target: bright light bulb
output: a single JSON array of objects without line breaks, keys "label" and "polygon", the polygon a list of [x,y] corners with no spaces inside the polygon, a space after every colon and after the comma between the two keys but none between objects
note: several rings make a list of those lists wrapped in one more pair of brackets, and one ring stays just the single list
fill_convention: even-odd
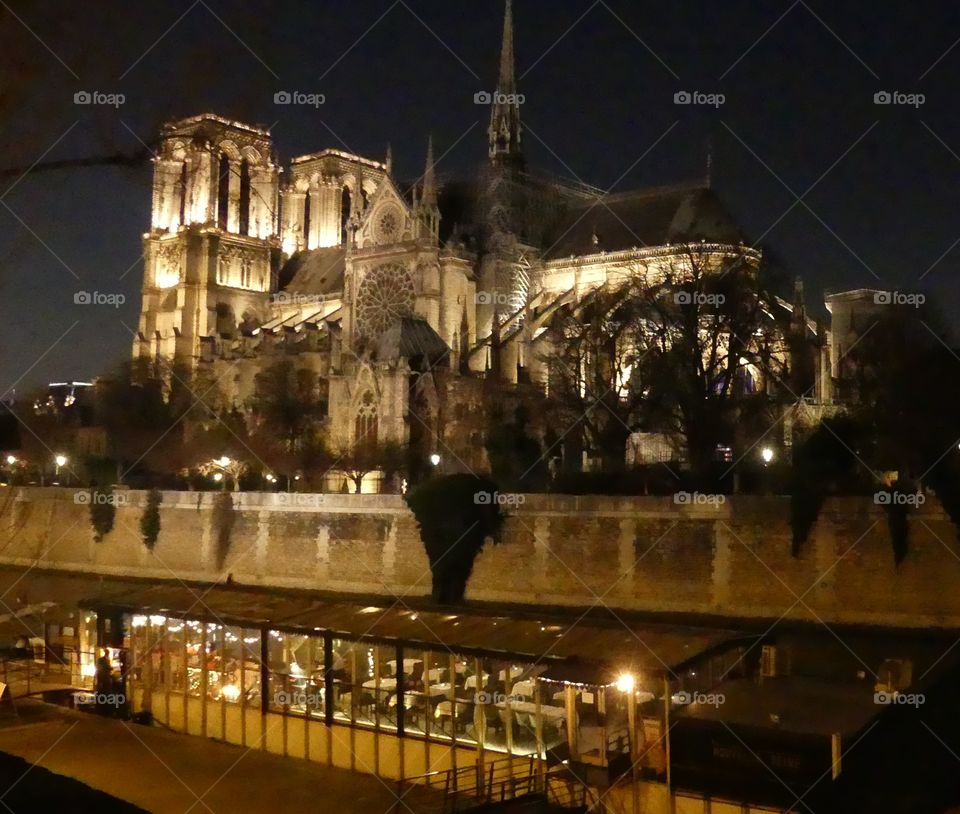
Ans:
[{"label": "bright light bulb", "polygon": [[12,466],[17,463],[17,458],[13,455],[8,455],[6,458],[6,463],[10,466]]},{"label": "bright light bulb", "polygon": [[774,450],[770,447],[764,447],[761,451],[761,457],[765,464],[769,464],[774,459],[775,455]]},{"label": "bright light bulb", "polygon": [[628,673],[626,673],[619,676],[616,681],[616,687],[620,692],[627,693],[632,692],[635,687],[635,679],[633,675]]},{"label": "bright light bulb", "polygon": [[57,454],[54,459],[57,466],[61,467],[66,465],[68,459],[65,455],[61,454]]},{"label": "bright light bulb", "polygon": [[233,684],[228,684],[222,687],[221,694],[228,702],[236,702],[240,694],[240,688]]},{"label": "bright light bulb", "polygon": [[432,465],[437,466],[440,464],[441,458],[439,454],[434,453],[430,457],[430,461]]}]

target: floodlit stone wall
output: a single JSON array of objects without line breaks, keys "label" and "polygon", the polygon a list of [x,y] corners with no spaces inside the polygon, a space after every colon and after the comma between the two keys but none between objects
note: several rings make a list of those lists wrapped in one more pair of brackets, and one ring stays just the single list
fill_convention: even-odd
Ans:
[{"label": "floodlit stone wall", "polygon": [[[722,502],[675,503],[672,497],[585,497],[529,494],[510,504],[501,545],[487,545],[478,558],[468,588],[468,600],[621,609],[907,626],[960,626],[960,547],[954,526],[932,499],[911,515],[909,555],[895,568],[885,512],[869,498],[838,498],[828,501],[798,559],[790,556],[789,500],[782,497],[733,496]],[[233,493],[229,545],[221,546],[224,512],[215,509],[217,493],[165,492],[160,510],[162,531],[152,552],[143,544],[140,528],[147,492],[117,491],[114,529],[95,543],[86,492],[63,488],[5,488],[0,491],[0,564],[162,580],[221,581],[231,576],[233,583],[377,595],[389,598],[426,596],[430,590],[429,567],[414,519],[399,496]]]}]

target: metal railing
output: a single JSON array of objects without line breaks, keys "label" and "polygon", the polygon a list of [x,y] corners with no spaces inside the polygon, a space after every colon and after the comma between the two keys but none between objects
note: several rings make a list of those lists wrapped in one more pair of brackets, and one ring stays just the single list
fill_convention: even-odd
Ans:
[{"label": "metal railing", "polygon": [[0,658],[0,678],[9,690],[11,698],[15,699],[48,692],[91,689],[93,679],[81,676],[79,652],[75,652],[68,658],[57,658],[48,650],[45,654],[45,659],[40,659],[32,655],[19,655]]},{"label": "metal railing", "polygon": [[502,802],[544,792],[533,758],[505,758],[487,763],[481,772],[480,766],[470,766],[430,773],[396,782],[396,800],[391,809],[391,814],[411,814],[457,814],[486,805]]}]

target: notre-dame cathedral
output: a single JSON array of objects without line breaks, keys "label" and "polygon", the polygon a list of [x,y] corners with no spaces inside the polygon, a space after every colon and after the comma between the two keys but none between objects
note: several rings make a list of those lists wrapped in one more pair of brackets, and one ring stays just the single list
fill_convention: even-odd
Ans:
[{"label": "notre-dame cathedral", "polygon": [[[538,174],[526,166],[513,48],[513,17],[507,2],[497,92],[491,95],[487,159],[472,177],[439,185],[430,139],[422,178],[406,185],[393,177],[390,154],[380,161],[331,148],[294,158],[283,175],[268,131],[207,113],[165,125],[155,163],[151,225],[144,239],[145,267],[142,310],[133,358],[205,367],[233,403],[241,406],[254,390],[257,373],[280,358],[294,357],[298,367],[310,371],[326,398],[330,437],[347,444],[361,435],[409,443],[413,434],[438,451],[462,412],[454,409],[440,422],[441,404],[471,398],[468,383],[495,376],[506,383],[544,385],[547,377],[540,338],[551,315],[632,268],[654,276],[694,243],[703,255],[721,258],[738,255],[759,264],[760,252],[747,247],[739,230],[706,183],[604,195],[599,190]],[[818,400],[828,400],[830,354],[823,341],[818,367]],[[467,435],[456,454],[469,458],[477,440]],[[800,330],[817,334],[799,302]]]}]

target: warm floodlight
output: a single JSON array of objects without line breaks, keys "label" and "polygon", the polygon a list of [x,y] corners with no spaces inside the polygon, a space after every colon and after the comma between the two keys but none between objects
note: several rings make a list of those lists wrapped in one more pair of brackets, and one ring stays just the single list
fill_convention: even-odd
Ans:
[{"label": "warm floodlight", "polygon": [[628,673],[624,673],[617,678],[616,683],[616,688],[623,693],[629,693],[633,691],[635,687],[635,679],[633,675]]}]

